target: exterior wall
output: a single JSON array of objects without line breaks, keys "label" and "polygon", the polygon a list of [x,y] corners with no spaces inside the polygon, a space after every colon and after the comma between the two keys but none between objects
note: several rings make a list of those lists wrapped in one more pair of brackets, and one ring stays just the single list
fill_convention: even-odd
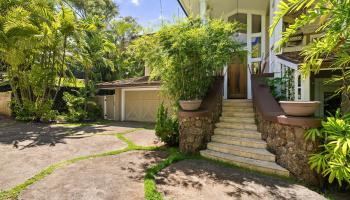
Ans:
[{"label": "exterior wall", "polygon": [[10,106],[11,96],[11,92],[1,92],[0,95],[0,115],[10,116],[11,114]]}]

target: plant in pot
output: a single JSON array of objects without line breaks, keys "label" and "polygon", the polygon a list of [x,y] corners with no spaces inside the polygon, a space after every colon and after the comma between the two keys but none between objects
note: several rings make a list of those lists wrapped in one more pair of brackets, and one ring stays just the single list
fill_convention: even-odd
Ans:
[{"label": "plant in pot", "polygon": [[189,18],[171,25],[165,25],[153,36],[158,45],[157,56],[156,58],[152,55],[148,57],[148,61],[152,61],[147,65],[152,67],[152,77],[156,76],[161,78],[163,88],[170,98],[179,103],[183,110],[196,110],[200,107],[201,103],[213,81],[216,73],[223,69],[224,65],[230,60],[232,56],[236,56],[242,54],[242,49],[240,44],[232,39],[232,35],[241,27],[238,23],[228,23],[221,20],[212,20],[208,19],[205,23],[199,18],[193,19]]},{"label": "plant in pot", "polygon": [[269,80],[267,82],[274,97],[279,102],[281,107],[286,114],[290,116],[305,117],[312,116],[320,105],[320,101],[294,101],[295,97],[294,82],[294,76],[295,74],[293,69],[287,68],[281,77],[277,77]]}]

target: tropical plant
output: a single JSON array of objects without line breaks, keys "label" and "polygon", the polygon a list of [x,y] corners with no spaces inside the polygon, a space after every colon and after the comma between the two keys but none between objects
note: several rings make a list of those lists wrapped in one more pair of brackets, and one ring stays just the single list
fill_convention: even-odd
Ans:
[{"label": "tropical plant", "polygon": [[178,145],[179,141],[179,128],[178,119],[169,117],[168,109],[164,107],[164,103],[160,103],[162,104],[158,107],[155,128],[156,135],[160,138],[161,141],[164,142],[170,146],[174,146]]},{"label": "tropical plant", "polygon": [[304,57],[305,55],[304,62],[301,66],[301,72],[305,77],[311,73],[318,73],[324,61],[330,59],[334,62],[328,67],[331,69],[340,71],[341,75],[332,77],[331,82],[339,82],[343,85],[337,90],[335,95],[342,94],[342,112],[346,113],[350,112],[350,87],[349,82],[350,74],[348,68],[350,61],[350,14],[350,2],[347,0],[287,0],[285,1],[280,1],[278,8],[280,9],[276,13],[270,31],[271,35],[279,22],[288,14],[299,13],[299,15],[295,18],[294,23],[286,27],[286,31],[282,33],[282,38],[278,44],[281,47],[287,43],[290,37],[297,33],[298,30],[308,25],[316,26],[315,33],[319,33],[321,35],[319,38],[312,41],[303,49],[302,54]]},{"label": "tropical plant", "polygon": [[[57,102],[57,98],[66,82],[76,82],[75,73],[84,72],[86,91],[94,92],[88,88],[94,83],[113,79],[112,75],[108,77],[118,67],[121,53],[118,48],[120,38],[112,39],[113,34],[108,27],[109,22],[118,12],[117,7],[112,0],[87,1],[73,0],[8,0],[0,2],[0,61],[1,69],[6,69],[6,76],[11,86],[13,94],[13,112],[18,119],[41,120],[50,116],[54,119],[54,112],[49,112],[53,106],[53,102]],[[88,108],[88,101],[85,101],[85,113]],[[129,22],[134,25],[131,18],[124,22]],[[128,34],[124,34],[126,42]],[[126,31],[125,25],[122,29]]]},{"label": "tropical plant", "polygon": [[294,70],[290,68],[286,68],[285,72],[283,73],[281,77],[277,77],[271,78],[266,79],[267,84],[269,87],[272,94],[276,100],[277,101],[294,100],[295,96],[294,83]]},{"label": "tropical plant", "polygon": [[[76,29],[77,19],[71,9],[63,3],[57,3],[53,1],[37,0],[32,0],[28,1],[1,1],[0,4],[0,60],[7,64],[7,74],[10,82],[14,97],[14,108],[19,110],[14,110],[19,119],[27,119],[40,120],[45,117],[46,110],[50,110],[56,92],[52,88],[60,88],[61,81],[57,81],[58,77],[64,76],[68,66],[67,51],[69,45],[68,40],[74,40],[74,36]],[[26,112],[29,116],[23,116]]]},{"label": "tropical plant", "polygon": [[233,40],[231,36],[240,28],[239,24],[235,23],[228,23],[221,20],[207,20],[205,24],[201,19],[197,18],[193,19],[189,18],[171,25],[164,25],[157,33],[143,37],[133,43],[138,45],[137,47],[142,50],[136,50],[143,58],[145,65],[152,69],[152,77],[160,77],[162,82],[162,86],[167,94],[174,100],[185,100],[202,99],[205,95],[212,82],[215,72],[222,70],[225,64],[230,61],[231,57],[239,52],[241,45]]},{"label": "tropical plant", "polygon": [[329,183],[332,183],[336,179],[340,187],[345,183],[349,185],[350,183],[350,115],[341,115],[339,108],[334,116],[328,117],[322,123],[322,129],[311,129],[306,132],[305,137],[310,140],[314,141],[318,141],[322,143],[320,147],[320,151],[310,155],[309,162],[311,169],[315,169],[319,173],[328,178]]},{"label": "tropical plant", "polygon": [[93,101],[92,100],[88,95],[92,93],[83,88],[84,89],[78,90],[80,91],[75,91],[75,94],[73,94],[66,92],[63,93],[63,98],[67,105],[68,111],[65,116],[67,121],[73,122],[84,121],[94,121],[102,117],[102,108]]}]

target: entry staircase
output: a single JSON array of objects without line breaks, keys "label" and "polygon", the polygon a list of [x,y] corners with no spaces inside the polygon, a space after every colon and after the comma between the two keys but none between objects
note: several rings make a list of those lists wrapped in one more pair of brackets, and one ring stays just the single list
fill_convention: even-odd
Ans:
[{"label": "entry staircase", "polygon": [[216,124],[214,134],[211,138],[211,142],[208,142],[207,149],[200,152],[202,156],[213,159],[227,162],[246,168],[253,170],[271,174],[276,174],[282,176],[289,176],[289,171],[278,165],[275,161],[275,155],[271,153],[266,149],[267,145],[265,141],[261,137],[261,133],[257,132],[257,127],[255,123],[255,115],[253,109],[252,100],[223,100],[223,110],[220,122]]}]

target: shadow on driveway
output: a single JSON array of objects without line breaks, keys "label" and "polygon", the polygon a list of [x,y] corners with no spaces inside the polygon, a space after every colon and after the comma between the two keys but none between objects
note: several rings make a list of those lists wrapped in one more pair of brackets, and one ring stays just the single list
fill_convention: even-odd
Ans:
[{"label": "shadow on driveway", "polygon": [[226,167],[203,160],[185,160],[172,165],[159,173],[156,178],[157,188],[169,199],[204,199],[202,200],[218,199],[222,200],[229,199],[250,199],[248,200],[276,199],[287,200],[291,199],[320,200],[326,199],[321,195],[301,185],[295,184],[279,178],[253,173],[233,168]]},{"label": "shadow on driveway", "polygon": [[12,144],[14,148],[23,149],[43,145],[54,146],[59,143],[65,144],[64,138],[75,139],[79,139],[92,136],[96,134],[112,134],[130,131],[136,128],[153,129],[154,124],[150,123],[128,122],[109,122],[105,124],[79,124],[75,125],[65,124],[54,124],[32,123],[25,123],[12,121],[6,120],[8,121],[0,121],[0,144],[10,145]]}]

